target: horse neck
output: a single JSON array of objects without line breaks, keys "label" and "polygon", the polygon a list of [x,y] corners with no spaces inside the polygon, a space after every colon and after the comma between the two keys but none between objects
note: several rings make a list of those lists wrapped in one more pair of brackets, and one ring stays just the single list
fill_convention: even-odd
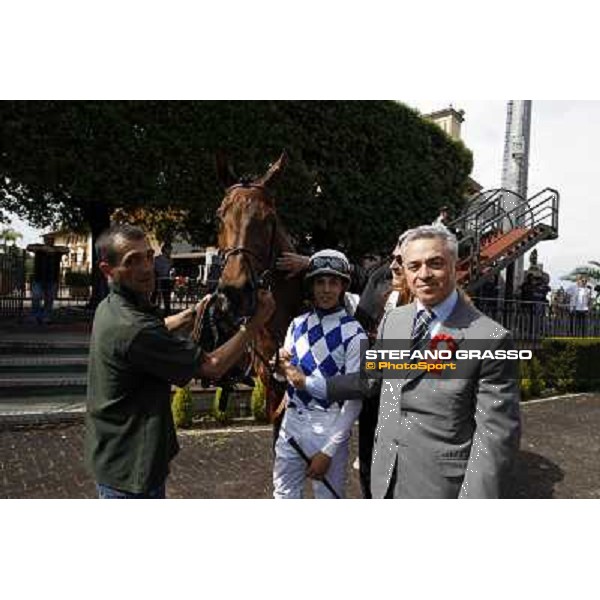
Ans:
[{"label": "horse neck", "polygon": [[[302,305],[303,291],[303,273],[287,279],[284,273],[276,273],[272,290],[276,305],[276,311],[266,327],[270,337],[275,345],[282,344],[290,322],[299,312]],[[276,256],[286,252],[295,252],[295,248],[289,239],[285,230],[278,220],[278,234],[275,249]],[[263,345],[269,342],[263,341]]]}]

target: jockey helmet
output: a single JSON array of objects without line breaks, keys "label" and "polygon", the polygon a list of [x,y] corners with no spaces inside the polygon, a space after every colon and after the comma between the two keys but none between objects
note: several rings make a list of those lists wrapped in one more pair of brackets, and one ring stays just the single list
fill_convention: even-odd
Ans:
[{"label": "jockey helmet", "polygon": [[346,256],[341,252],[331,249],[325,249],[314,254],[310,257],[308,270],[304,279],[308,280],[321,275],[332,275],[337,276],[348,282],[350,281],[350,265]]}]

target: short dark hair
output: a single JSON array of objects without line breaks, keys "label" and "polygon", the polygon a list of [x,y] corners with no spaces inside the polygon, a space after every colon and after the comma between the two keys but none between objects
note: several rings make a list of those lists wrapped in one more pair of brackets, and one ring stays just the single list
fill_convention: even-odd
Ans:
[{"label": "short dark hair", "polygon": [[125,223],[126,224],[116,224],[103,231],[98,238],[95,244],[97,255],[99,261],[106,261],[110,265],[115,267],[118,262],[119,255],[116,249],[115,241],[118,236],[130,241],[145,239],[147,237],[145,232],[139,227]]}]

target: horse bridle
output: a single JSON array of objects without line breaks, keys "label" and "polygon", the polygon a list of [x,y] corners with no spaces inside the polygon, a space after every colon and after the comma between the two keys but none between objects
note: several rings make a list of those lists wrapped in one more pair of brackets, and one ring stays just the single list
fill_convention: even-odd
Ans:
[{"label": "horse bridle", "polygon": [[[219,270],[218,275],[220,279],[228,261],[232,256],[240,255],[249,267],[251,286],[252,298],[250,314],[245,316],[251,316],[256,309],[257,293],[259,289],[271,290],[273,283],[276,257],[275,252],[275,246],[277,234],[277,221],[274,217],[269,247],[268,260],[268,267],[260,273],[257,278],[256,272],[249,257],[254,258],[259,264],[261,259],[255,252],[244,246],[238,246],[231,248],[224,249],[224,256],[222,262],[219,266]],[[227,189],[226,193],[227,197],[233,190],[241,188],[246,189],[259,189],[265,191],[266,189],[264,185],[258,184],[243,180],[239,183],[232,186]]]},{"label": "horse bridle", "polygon": [[[276,259],[275,248],[277,233],[277,221],[274,217],[268,256],[267,266],[258,276],[250,258],[254,258],[259,265],[261,258],[252,249],[242,246],[224,249],[223,257],[219,261],[218,268],[215,276],[219,281],[229,259],[234,256],[240,255],[242,260],[247,264],[250,276],[250,290],[252,294],[249,314],[243,316],[236,323],[231,319],[231,324],[235,327],[244,323],[253,315],[256,309],[258,297],[258,290],[263,289],[270,291],[273,285]],[[275,368],[271,366],[268,360],[256,349],[255,344],[250,345],[251,351],[255,354],[268,370],[272,378],[275,373],[279,360],[279,340],[275,340],[277,347]],[[233,190],[239,188],[250,188],[265,189],[264,185],[247,182],[241,182],[227,189],[226,196]],[[198,316],[198,321],[194,328],[196,338],[202,330],[204,314]],[[253,362],[249,360],[249,365],[243,376],[248,376]],[[217,299],[218,289],[212,295],[210,303]]]}]

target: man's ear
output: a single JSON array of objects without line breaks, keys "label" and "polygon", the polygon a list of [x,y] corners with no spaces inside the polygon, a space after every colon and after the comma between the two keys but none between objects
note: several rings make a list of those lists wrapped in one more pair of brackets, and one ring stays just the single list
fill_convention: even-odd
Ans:
[{"label": "man's ear", "polygon": [[113,267],[106,261],[100,261],[98,264],[100,270],[107,279],[112,278],[114,267]]}]

